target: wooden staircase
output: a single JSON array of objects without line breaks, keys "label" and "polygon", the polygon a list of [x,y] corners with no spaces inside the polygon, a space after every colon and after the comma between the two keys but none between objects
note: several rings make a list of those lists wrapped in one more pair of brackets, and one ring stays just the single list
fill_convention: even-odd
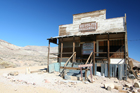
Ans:
[{"label": "wooden staircase", "polygon": [[[71,59],[74,57],[77,58],[75,56],[76,55],[76,52],[73,53],[72,55],[70,56],[70,58],[66,61],[66,63],[64,64],[64,66],[60,66],[60,69],[62,69],[62,71],[60,72],[60,76],[64,78],[64,77],[67,73],[68,72],[72,74],[76,73],[77,75],[76,76],[79,77],[80,76],[80,67],[78,67],[78,65],[77,66],[76,65],[74,66],[75,62],[72,62],[72,66],[71,67],[67,67],[68,64],[68,65]],[[89,68],[88,67],[82,68],[82,70],[85,70],[83,74],[84,74],[85,77],[85,80],[87,80],[87,77],[89,75]],[[89,63],[91,64],[92,63],[92,58],[91,58],[92,57],[93,52],[91,52],[85,64],[82,65],[85,65]],[[74,70],[78,70],[78,71],[74,71]],[[69,70],[69,71],[66,71],[66,70]],[[91,59],[91,60],[90,59]]]}]

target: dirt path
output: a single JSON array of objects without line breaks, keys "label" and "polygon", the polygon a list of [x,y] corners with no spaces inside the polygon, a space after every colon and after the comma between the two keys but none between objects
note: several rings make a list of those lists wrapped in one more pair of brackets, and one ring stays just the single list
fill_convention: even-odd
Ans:
[{"label": "dirt path", "polygon": [[[4,79],[1,79],[0,82],[0,93],[59,93],[59,91],[57,91],[49,89],[43,87],[28,85],[22,85],[16,84],[18,85],[11,83],[13,82],[8,82],[8,83],[4,81],[1,81]],[[0,72],[1,77],[3,74],[4,73],[9,73],[13,71],[18,71],[21,75],[21,73],[24,74],[27,67],[20,67],[16,68],[13,68],[1,69]],[[47,66],[37,66],[33,67],[29,67],[31,68],[31,71],[36,71],[40,69],[43,69]]]},{"label": "dirt path", "polygon": [[[114,89],[113,89],[110,91],[105,90],[107,89],[101,88],[104,85],[101,83],[109,82],[113,82],[113,80],[107,78],[101,77],[94,77],[97,78],[95,82],[94,83],[90,83],[86,84],[84,82],[71,80],[64,80],[60,77],[57,75],[60,73],[45,73],[45,69],[43,73],[42,71],[47,67],[45,66],[33,66],[35,67],[30,67],[31,72],[32,71],[35,71],[36,73],[29,74],[25,74],[25,73],[27,67],[9,68],[5,69],[1,69],[0,72],[0,93],[118,93],[118,91]],[[19,73],[19,75],[17,76],[6,76],[5,78],[4,74],[9,73],[14,71],[18,71]],[[36,72],[39,70],[41,70],[41,72]]]}]

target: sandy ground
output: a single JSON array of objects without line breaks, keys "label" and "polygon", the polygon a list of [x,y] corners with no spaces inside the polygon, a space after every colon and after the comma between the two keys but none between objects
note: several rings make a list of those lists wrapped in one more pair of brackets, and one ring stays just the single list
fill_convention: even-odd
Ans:
[{"label": "sandy ground", "polygon": [[[96,93],[118,93],[118,90],[114,89],[113,89],[110,91],[109,91],[104,88],[102,88],[104,83],[114,83],[114,80],[118,80],[114,78],[111,79],[103,77],[95,76],[94,77],[95,82],[93,83],[88,83],[87,81],[86,85],[84,80],[84,82],[72,80],[64,80],[60,77],[59,76],[58,77],[59,73],[46,73],[45,70],[43,71],[44,68],[46,68],[46,66],[33,66],[35,67],[30,67],[30,70],[35,72],[30,74],[25,74],[26,69],[27,67],[9,68],[5,69],[1,69],[0,72],[0,93]],[[6,76],[8,72],[9,73],[14,71],[18,71],[19,73],[19,75],[17,76]],[[40,70],[39,72],[37,71]]]}]

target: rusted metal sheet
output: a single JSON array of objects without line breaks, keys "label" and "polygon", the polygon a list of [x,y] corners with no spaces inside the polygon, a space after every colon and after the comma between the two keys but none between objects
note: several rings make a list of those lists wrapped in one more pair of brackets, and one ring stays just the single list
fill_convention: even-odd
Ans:
[{"label": "rusted metal sheet", "polygon": [[123,77],[122,70],[122,64],[119,64],[118,67],[118,79],[121,80],[122,80],[122,75]]},{"label": "rusted metal sheet", "polygon": [[108,64],[105,64],[105,77],[109,76],[108,75]]},{"label": "rusted metal sheet", "polygon": [[92,64],[88,64],[84,65],[78,65],[78,67],[89,67],[94,65]]},{"label": "rusted metal sheet", "polygon": [[103,76],[105,72],[105,64],[101,64],[101,75]]},{"label": "rusted metal sheet", "polygon": [[96,75],[97,68],[97,64],[96,62],[93,68],[94,70],[94,75]]},{"label": "rusted metal sheet", "polygon": [[79,25],[79,30],[82,31],[88,31],[86,30],[91,31],[95,31],[97,28],[97,23],[95,22],[92,22],[88,23],[83,23]]},{"label": "rusted metal sheet", "polygon": [[110,77],[112,77],[112,64],[110,64]]}]

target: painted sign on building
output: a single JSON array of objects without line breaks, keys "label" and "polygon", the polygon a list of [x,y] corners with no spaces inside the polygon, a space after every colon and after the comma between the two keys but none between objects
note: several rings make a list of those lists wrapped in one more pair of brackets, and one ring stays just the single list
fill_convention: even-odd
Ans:
[{"label": "painted sign on building", "polygon": [[89,23],[83,23],[79,25],[79,30],[82,31],[95,31],[97,28],[97,23],[95,22],[91,22]]},{"label": "painted sign on building", "polygon": [[83,44],[82,53],[83,55],[87,55],[91,53],[92,51],[93,53],[93,43],[85,43]]}]

